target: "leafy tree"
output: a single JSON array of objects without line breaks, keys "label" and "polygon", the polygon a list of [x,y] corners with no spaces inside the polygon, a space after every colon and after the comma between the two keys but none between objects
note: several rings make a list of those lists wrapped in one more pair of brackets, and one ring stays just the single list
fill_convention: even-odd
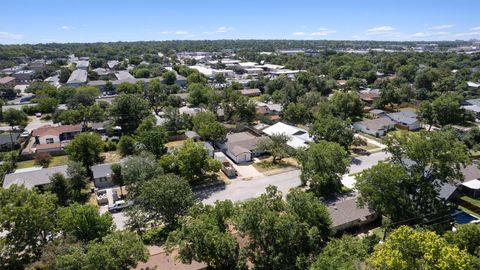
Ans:
[{"label": "leafy tree", "polygon": [[173,71],[167,71],[162,74],[163,79],[163,83],[167,84],[168,85],[174,85],[176,81],[176,73]]},{"label": "leafy tree", "polygon": [[337,114],[343,119],[352,118],[358,117],[362,115],[363,105],[358,94],[354,92],[337,92],[331,97],[331,102]]},{"label": "leafy tree", "polygon": [[272,134],[269,138],[265,138],[259,141],[256,146],[256,150],[267,152],[272,155],[272,163],[276,164],[278,159],[279,162],[284,158],[289,156],[293,154],[294,150],[287,144],[290,139],[288,135],[282,133],[278,134]]},{"label": "leafy tree", "polygon": [[83,189],[85,189],[86,186],[88,182],[87,174],[87,170],[83,165],[81,162],[70,161],[67,166],[67,172],[69,188],[71,190],[72,194],[72,198],[78,201],[81,199],[81,193]]},{"label": "leafy tree", "polygon": [[130,94],[122,94],[114,99],[113,104],[111,110],[112,115],[117,125],[121,126],[123,132],[127,134],[133,133],[137,128],[142,119],[150,115],[149,111],[149,107],[147,101],[136,95]]},{"label": "leafy tree", "polygon": [[127,270],[136,267],[139,261],[147,262],[148,257],[148,253],[139,236],[134,233],[126,231],[117,231],[102,238],[102,241],[98,242],[91,241],[85,248],[77,247],[70,248],[67,253],[57,257],[56,262],[56,269],[84,269]]},{"label": "leafy tree", "polygon": [[206,76],[195,70],[195,71],[188,75],[187,78],[187,82],[189,85],[192,84],[203,84],[207,82],[208,80],[208,78]]},{"label": "leafy tree", "polygon": [[349,235],[345,235],[340,238],[329,241],[318,257],[316,259],[314,263],[310,268],[312,270],[325,270],[329,269],[348,270],[358,270],[362,269],[363,262],[368,254],[367,245],[359,238]]},{"label": "leafy tree", "polygon": [[[282,200],[282,195],[275,187],[269,186],[266,194],[262,194],[259,198],[252,199],[241,204],[235,217],[235,228],[244,236],[248,238],[246,246],[242,248],[241,254],[258,269],[281,269],[288,265],[290,269],[305,269],[311,264],[313,255],[318,253],[326,241],[329,234],[330,219],[325,206],[312,196],[302,191],[296,191],[286,202]],[[307,203],[308,208],[302,209],[298,204],[291,206],[291,201]],[[303,220],[307,217],[313,217]]]},{"label": "leafy tree", "polygon": [[125,184],[122,174],[122,167],[120,164],[116,163],[111,165],[112,174],[111,179],[112,177],[112,183],[116,185],[120,186],[121,195],[123,198],[123,187]]},{"label": "leafy tree", "polygon": [[165,85],[161,83],[159,79],[154,79],[149,82],[149,83],[145,94],[151,106],[156,114],[157,114],[157,116],[161,109],[166,103],[168,95],[168,93],[167,89]]},{"label": "leafy tree", "polygon": [[189,208],[193,205],[194,201],[193,193],[187,180],[179,176],[171,174],[166,174],[141,184],[138,195],[134,200],[139,207],[149,218],[149,220],[155,222],[158,226],[160,221],[168,228],[175,228],[179,217],[185,214]]},{"label": "leafy tree", "polygon": [[22,111],[17,110],[11,108],[2,113],[2,117],[4,122],[8,123],[12,128],[13,130],[13,126],[19,125],[22,126],[26,125],[28,118],[26,114]]},{"label": "leafy tree", "polygon": [[70,193],[67,180],[65,176],[61,173],[54,173],[50,178],[50,182],[48,185],[47,190],[56,195],[58,199],[58,203],[62,206],[64,206],[68,204],[69,197]]},{"label": "leafy tree", "polygon": [[480,226],[477,224],[470,224],[458,225],[458,224],[454,226],[458,229],[454,232],[450,231],[444,235],[445,240],[450,244],[457,245],[460,249],[465,250],[470,254],[477,257],[480,257]]},{"label": "leafy tree", "polygon": [[225,83],[226,79],[224,75],[222,74],[224,73],[216,73],[214,77],[215,81],[218,83]]},{"label": "leafy tree", "polygon": [[45,152],[41,152],[35,155],[35,164],[44,167],[42,168],[47,168],[50,164],[53,158],[52,157],[49,153]]},{"label": "leafy tree", "polygon": [[165,148],[164,143],[168,142],[168,138],[167,134],[164,129],[160,127],[157,127],[153,129],[148,131],[142,132],[139,137],[140,137],[140,142],[144,145],[146,150],[151,152],[152,153],[158,158],[165,152]]},{"label": "leafy tree", "polygon": [[124,182],[128,187],[129,195],[133,198],[137,197],[138,190],[142,183],[149,181],[162,174],[163,174],[162,168],[160,168],[156,161],[154,156],[147,152],[143,152],[136,156],[129,156],[122,164],[121,174]]},{"label": "leafy tree", "polygon": [[408,269],[429,269],[442,270],[469,269],[471,259],[467,252],[447,243],[447,242],[434,232],[430,231],[416,231],[406,226],[402,226],[391,233],[384,244],[378,245],[374,252],[368,258],[368,263],[375,269],[393,269],[397,270]]},{"label": "leafy tree", "polygon": [[110,233],[114,228],[112,216],[108,213],[100,214],[97,208],[92,205],[81,205],[76,203],[67,207],[59,209],[59,219],[58,223],[64,235],[70,235],[81,241],[85,242],[85,243],[96,239],[100,239]]},{"label": "leafy tree", "polygon": [[91,86],[80,86],[75,89],[73,95],[70,96],[66,101],[67,104],[69,108],[77,108],[80,106],[87,107],[91,106],[95,104],[95,100],[100,96],[100,91],[97,87]]},{"label": "leafy tree", "polygon": [[35,190],[29,190],[22,186],[13,185],[7,189],[0,189],[0,229],[3,233],[0,237],[0,263],[3,267],[13,269],[21,269],[24,264],[31,262],[39,257],[42,248],[56,233],[55,217],[56,203],[56,196],[49,193],[40,194]]},{"label": "leafy tree", "polygon": [[171,251],[178,246],[178,258],[184,263],[190,264],[193,260],[205,263],[213,269],[234,269],[239,259],[239,246],[235,237],[228,231],[228,224],[234,213],[235,209],[232,201],[219,201],[213,206],[201,204],[193,207],[185,216],[180,219],[180,223],[178,229],[169,234],[166,245],[167,249]]},{"label": "leafy tree", "polygon": [[60,72],[59,78],[59,82],[63,84],[67,82],[71,74],[71,73],[70,69],[64,68],[62,68]]},{"label": "leafy tree", "polygon": [[120,152],[120,153],[123,157],[127,156],[132,155],[136,152],[136,141],[133,137],[126,135],[125,135],[121,137],[118,144],[118,148]]},{"label": "leafy tree", "polygon": [[133,83],[123,82],[116,87],[117,92],[120,94],[141,94],[142,92],[140,87],[139,89],[139,85]]},{"label": "leafy tree", "polygon": [[[459,169],[469,162],[468,150],[464,144],[456,138],[453,133],[444,131],[440,132],[428,132],[424,131],[396,137],[387,137],[387,149],[392,155],[390,164],[381,163],[364,171],[357,179],[356,187],[360,193],[359,203],[366,202],[371,207],[387,215],[392,221],[396,221],[415,218],[411,223],[422,222],[427,223],[429,219],[446,215],[449,211],[445,202],[438,198],[441,183],[452,182],[464,178]],[[390,194],[386,198],[385,194]]]},{"label": "leafy tree", "polygon": [[193,128],[204,140],[209,141],[220,141],[225,139],[226,133],[226,129],[222,124],[218,122],[215,115],[211,112],[199,112],[192,118]]},{"label": "leafy tree", "polygon": [[350,126],[350,122],[333,116],[324,116],[316,119],[316,120],[310,129],[310,135],[314,136],[315,140],[323,140],[337,143],[344,147],[347,151],[353,141],[354,137],[354,132]]},{"label": "leafy tree", "polygon": [[193,106],[206,105],[209,103],[209,99],[213,94],[213,90],[210,88],[198,83],[193,83],[188,86],[187,90],[189,95],[188,96],[187,101]]},{"label": "leafy tree", "polygon": [[99,155],[103,149],[103,142],[101,138],[98,134],[94,133],[81,133],[76,136],[66,147],[66,152],[68,153],[71,160],[80,162],[86,167],[92,166],[94,164],[99,160]]},{"label": "leafy tree", "polygon": [[300,152],[298,157],[301,167],[301,180],[304,185],[308,183],[312,191],[318,196],[330,196],[339,191],[342,185],[341,182],[342,175],[348,171],[349,160],[347,152],[339,144],[322,140],[317,143],[311,145],[307,150]]},{"label": "leafy tree", "polygon": [[301,103],[290,103],[283,112],[283,115],[284,119],[295,124],[304,124],[309,122],[310,116],[310,112],[309,108],[305,105]]},{"label": "leafy tree", "polygon": [[202,145],[191,140],[187,140],[180,149],[176,150],[172,153],[167,154],[162,157],[162,161],[160,163],[165,171],[168,172],[172,169],[172,163],[168,164],[165,160],[171,161],[178,170],[181,176],[185,177],[191,185],[204,179],[208,173],[217,172],[220,168],[220,163],[208,156],[208,152]]}]

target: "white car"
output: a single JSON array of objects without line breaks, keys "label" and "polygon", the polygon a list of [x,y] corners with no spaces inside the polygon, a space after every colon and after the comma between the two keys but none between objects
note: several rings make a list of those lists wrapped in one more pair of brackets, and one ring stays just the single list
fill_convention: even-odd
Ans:
[{"label": "white car", "polygon": [[112,205],[108,207],[108,211],[111,212],[116,212],[120,211],[129,206],[132,205],[132,202],[123,200],[118,200]]}]

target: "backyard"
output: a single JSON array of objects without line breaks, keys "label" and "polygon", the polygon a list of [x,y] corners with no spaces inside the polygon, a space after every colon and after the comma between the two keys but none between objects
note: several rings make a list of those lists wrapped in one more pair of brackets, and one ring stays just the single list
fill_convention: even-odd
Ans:
[{"label": "backyard", "polygon": [[[57,166],[66,165],[68,162],[68,155],[64,155],[62,156],[52,156],[52,159],[48,167],[53,167]],[[35,164],[35,160],[28,160],[26,161],[21,161],[16,163],[16,167],[17,169],[30,168],[28,167],[39,166]]]}]

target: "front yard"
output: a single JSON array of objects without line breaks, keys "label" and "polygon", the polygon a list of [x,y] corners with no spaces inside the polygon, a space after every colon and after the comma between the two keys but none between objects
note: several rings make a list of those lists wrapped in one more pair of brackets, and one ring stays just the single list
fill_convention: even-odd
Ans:
[{"label": "front yard", "polygon": [[272,157],[268,157],[266,158],[260,159],[259,161],[255,162],[252,164],[255,169],[259,172],[264,174],[265,175],[273,175],[282,173],[297,169],[298,167],[298,163],[295,159],[291,158],[285,158],[280,161],[277,161],[277,163],[273,163],[272,161]]}]

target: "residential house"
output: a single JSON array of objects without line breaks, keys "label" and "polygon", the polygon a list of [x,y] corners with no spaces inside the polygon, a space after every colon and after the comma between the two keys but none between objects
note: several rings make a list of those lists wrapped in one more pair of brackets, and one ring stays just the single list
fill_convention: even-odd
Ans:
[{"label": "residential house", "polygon": [[13,89],[15,86],[16,82],[16,78],[11,76],[8,76],[0,78],[0,86],[1,86],[5,88]]},{"label": "residential house", "polygon": [[46,125],[32,131],[32,136],[35,140],[35,153],[44,152],[53,152],[51,153],[63,152],[64,148],[65,142],[73,139],[75,135],[83,131],[82,125],[66,125],[56,126]]},{"label": "residential house", "polygon": [[378,109],[374,109],[372,110],[367,113],[371,114],[369,115],[375,118],[378,118],[386,115],[386,112],[384,110]]},{"label": "residential house", "polygon": [[76,62],[76,68],[79,69],[87,71],[89,67],[89,65],[90,65],[88,60],[80,60]]},{"label": "residential house", "polygon": [[15,149],[19,146],[20,133],[18,132],[3,132],[5,133],[0,133],[0,150],[1,152],[11,150],[12,148]]},{"label": "residential house", "polygon": [[295,149],[298,149],[302,147],[308,147],[309,143],[313,142],[313,138],[309,135],[307,130],[290,125],[286,124],[282,122],[279,122],[262,130],[266,135],[271,136],[277,134],[283,134],[289,137],[289,141],[287,143],[289,146]]},{"label": "residential house", "polygon": [[194,141],[200,141],[201,137],[200,136],[197,132],[193,131],[187,131],[186,130],[185,135],[188,138],[186,139],[190,139]]},{"label": "residential house", "polygon": [[386,117],[381,117],[379,118],[361,121],[353,123],[353,126],[355,130],[368,134],[378,137],[385,136],[386,132],[393,128],[395,126],[395,122],[390,119]]},{"label": "residential house", "polygon": [[96,187],[101,189],[110,188],[114,186],[114,185],[112,181],[112,175],[113,173],[111,167],[111,166],[116,163],[109,163],[105,164],[99,164],[91,166],[90,168],[92,172],[92,176],[95,186]]},{"label": "residential house", "polygon": [[109,69],[99,67],[94,69],[93,68],[93,73],[94,71],[97,75],[102,76],[107,76],[112,73]]},{"label": "residential house", "polygon": [[256,150],[257,144],[258,142],[266,137],[259,134],[250,130],[236,133],[230,133],[226,135],[226,142],[218,142],[217,145],[222,151],[236,163],[240,163],[249,162],[255,157],[260,155],[264,152]]},{"label": "residential house", "polygon": [[361,207],[358,206],[356,197],[349,197],[347,198],[342,198],[333,202],[330,202],[327,207],[329,213],[332,221],[332,228],[337,231],[342,231],[360,228],[376,220],[378,216],[374,211],[368,208],[368,205]]},{"label": "residential house", "polygon": [[23,169],[19,169],[12,173],[5,175],[3,183],[3,188],[8,188],[13,185],[24,185],[26,188],[31,189],[36,187],[43,190],[44,186],[50,183],[50,177],[56,173],[60,173],[66,176],[68,165],[62,165],[64,166],[59,166],[47,168],[37,167],[32,167]]},{"label": "residential house", "polygon": [[115,73],[115,75],[118,81],[127,82],[129,82],[129,80],[134,81],[131,83],[135,83],[135,77],[128,72],[128,71],[123,70]]},{"label": "residential house", "polygon": [[88,80],[88,74],[86,70],[82,69],[75,69],[71,74],[67,82],[66,81],[66,85],[71,86],[78,86],[86,84]]},{"label": "residential house", "polygon": [[380,98],[380,90],[378,89],[367,89],[359,92],[359,96],[361,100],[368,104],[372,104],[376,99]]},{"label": "residential house", "polygon": [[271,121],[279,120],[281,119],[280,114],[281,114],[283,109],[281,104],[277,103],[268,102],[268,103],[261,102],[257,102],[256,105],[256,114],[258,115],[262,115],[268,117]]},{"label": "residential house", "polygon": [[61,86],[60,82],[59,75],[54,75],[56,76],[52,76],[45,79],[44,82],[46,82],[53,86],[57,87],[57,88]]},{"label": "residential house", "polygon": [[396,123],[396,126],[409,130],[417,130],[422,128],[421,122],[417,119],[417,114],[413,112],[409,111],[403,111],[399,112],[391,113],[385,115]]},{"label": "residential house", "polygon": [[478,99],[472,99],[466,100],[463,102],[461,107],[467,111],[473,112],[475,115],[477,120],[480,120],[480,98],[476,98]]},{"label": "residential house", "polygon": [[187,78],[177,73],[176,74],[176,79],[175,84],[181,87],[185,87],[187,83]]},{"label": "residential house", "polygon": [[116,60],[111,60],[107,62],[108,67],[111,69],[115,68],[115,66],[117,66],[120,62]]},{"label": "residential house", "polygon": [[35,71],[33,70],[20,70],[10,75],[13,77],[15,77],[16,81],[20,83],[30,83],[32,80],[35,73]]},{"label": "residential house", "polygon": [[39,70],[45,67],[46,63],[47,62],[43,59],[37,59],[29,63],[29,65],[28,65],[30,69],[35,70]]},{"label": "residential house", "polygon": [[254,88],[250,89],[243,89],[238,91],[244,96],[251,97],[259,96],[263,93],[257,88]]},{"label": "residential house", "polygon": [[480,170],[477,163],[475,163],[466,166],[460,170],[463,176],[463,183],[460,183],[458,186],[459,191],[463,194],[465,194],[475,198],[478,198],[480,195]]}]

